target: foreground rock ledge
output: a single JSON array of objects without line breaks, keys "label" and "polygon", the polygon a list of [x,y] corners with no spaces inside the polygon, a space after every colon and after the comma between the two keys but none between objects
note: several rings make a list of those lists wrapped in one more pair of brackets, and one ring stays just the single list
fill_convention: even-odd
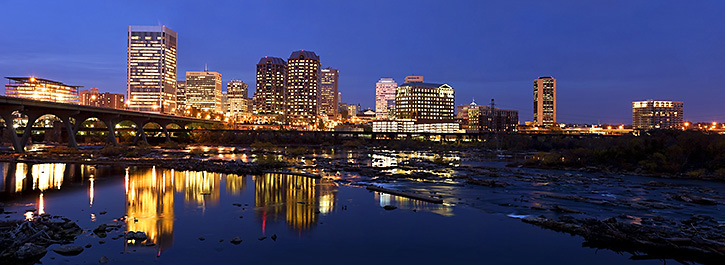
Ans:
[{"label": "foreground rock ledge", "polygon": [[[722,231],[723,227],[717,226],[713,228],[706,229],[708,219],[694,215],[688,222],[683,222],[683,226],[688,225],[694,229],[668,228],[620,222],[613,218],[601,220],[591,218],[577,219],[570,217],[563,220],[555,220],[542,217],[527,217],[522,219],[523,222],[536,225],[541,227],[584,237],[585,241],[582,246],[597,248],[605,248],[620,252],[634,253],[631,259],[672,259],[680,261],[693,261],[705,264],[725,264],[725,235]],[[647,253],[642,255],[637,253]]]}]

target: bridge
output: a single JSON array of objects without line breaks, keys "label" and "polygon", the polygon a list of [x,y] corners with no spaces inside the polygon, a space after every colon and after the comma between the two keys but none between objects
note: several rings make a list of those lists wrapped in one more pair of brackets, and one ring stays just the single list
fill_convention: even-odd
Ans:
[{"label": "bridge", "polygon": [[[14,97],[0,96],[0,116],[5,122],[5,126],[11,131],[10,136],[13,147],[16,152],[23,152],[33,129],[33,124],[43,115],[53,115],[59,118],[66,129],[68,136],[68,147],[78,147],[75,136],[81,128],[81,124],[88,119],[95,118],[101,121],[106,125],[108,132],[107,144],[118,145],[115,128],[118,123],[124,121],[131,121],[136,127],[135,143],[140,139],[146,142],[146,135],[143,128],[147,123],[155,123],[161,126],[162,130],[168,141],[170,137],[167,125],[174,124],[184,129],[189,124],[219,124],[220,121],[209,120],[147,112],[140,112],[99,107],[42,101]],[[16,127],[13,122],[16,116],[15,112],[27,116],[27,122],[25,126]],[[18,136],[17,129],[23,130],[22,136]]]}]

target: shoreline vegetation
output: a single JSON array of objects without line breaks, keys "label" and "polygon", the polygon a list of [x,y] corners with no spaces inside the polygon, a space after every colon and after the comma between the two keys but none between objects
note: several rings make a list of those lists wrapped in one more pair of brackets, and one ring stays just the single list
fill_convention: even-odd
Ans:
[{"label": "shoreline vegetation", "polygon": [[[332,144],[321,141],[310,141],[305,144],[295,140],[270,139],[243,144],[233,140],[225,141],[223,135],[205,137],[192,143],[201,146],[208,145],[241,146],[240,151],[255,158],[254,162],[242,162],[238,160],[218,160],[209,156],[215,153],[195,147],[186,152],[187,144],[170,142],[154,147],[146,145],[134,146],[109,146],[94,150],[79,150],[57,146],[40,153],[1,155],[0,161],[38,163],[62,162],[73,163],[150,166],[155,165],[180,170],[207,171],[236,174],[256,174],[288,168],[302,168],[286,161],[280,157],[298,157],[315,153],[336,152],[347,149],[373,153],[374,149],[418,151],[441,153],[453,151],[466,152],[480,160],[503,158],[510,160],[509,167],[519,167],[568,170],[612,174],[628,174],[654,177],[725,181],[725,136],[688,131],[651,131],[640,136],[598,137],[544,136],[503,134],[482,142],[436,142],[413,140],[384,141],[372,144],[363,139],[348,140]],[[628,223],[623,216],[600,219],[585,216],[571,217],[582,213],[574,209],[556,206],[549,210],[564,213],[557,220],[542,215],[524,217],[521,221],[541,227],[584,237],[584,246],[610,249],[615,251],[633,253],[632,259],[674,259],[683,263],[723,264],[725,260],[725,223],[712,217],[693,214],[688,220],[675,220],[656,217],[651,221],[638,224]],[[402,178],[428,179],[433,175],[400,176],[396,174],[382,173],[377,169],[346,164],[322,165],[326,160],[318,159],[319,168],[353,172],[383,181]],[[455,176],[467,184],[502,189],[509,185],[494,173],[478,178],[467,176]],[[683,195],[674,199],[699,205],[718,205],[720,201],[710,198]],[[436,159],[427,164],[398,165],[398,167],[426,167],[437,169],[451,167],[447,163]],[[178,150],[169,154],[163,150]]]}]

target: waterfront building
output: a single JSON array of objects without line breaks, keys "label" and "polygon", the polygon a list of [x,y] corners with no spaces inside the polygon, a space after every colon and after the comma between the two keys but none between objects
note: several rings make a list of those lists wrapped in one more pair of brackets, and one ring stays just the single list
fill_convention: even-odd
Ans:
[{"label": "waterfront building", "polygon": [[406,76],[404,80],[404,83],[423,83],[424,81],[424,77],[422,76]]},{"label": "waterfront building", "polygon": [[381,78],[376,84],[376,98],[375,115],[376,119],[388,119],[389,117],[390,110],[394,108],[395,102],[395,93],[397,85],[393,78]]},{"label": "waterfront building", "polygon": [[166,113],[176,113],[177,49],[177,33],[164,26],[128,26],[127,64],[127,95],[129,110],[148,111]]},{"label": "waterfront building", "polygon": [[319,111],[318,105],[320,74],[320,58],[313,51],[293,51],[288,60],[288,66],[286,94],[287,110],[286,114],[288,124],[294,126],[315,126],[317,122],[317,118]]},{"label": "waterfront building", "polygon": [[217,72],[202,71],[198,72],[190,71],[186,73],[186,105],[204,111],[211,111],[216,113],[220,113],[223,111],[222,100],[222,78],[221,74]]},{"label": "waterfront building", "polygon": [[654,129],[679,129],[683,128],[683,102],[675,101],[649,100],[644,101],[634,101],[632,109],[633,125],[633,129],[641,129],[645,130]]},{"label": "waterfront building", "polygon": [[254,103],[253,114],[263,114],[282,115],[285,113],[286,91],[285,89],[287,77],[287,62],[280,58],[264,56],[258,63],[256,69],[256,90],[253,97]]},{"label": "waterfront building", "polygon": [[455,133],[460,131],[460,124],[453,119],[441,120],[422,120],[400,119],[398,120],[380,120],[372,122],[373,126],[372,127],[373,132],[388,132],[411,133]]},{"label": "waterfront building", "polygon": [[176,89],[177,87],[176,94],[176,105],[179,113],[183,113],[183,112],[186,108],[186,81],[184,80],[178,80],[176,84]]},{"label": "waterfront building", "polygon": [[83,86],[77,86],[67,85],[61,82],[45,79],[33,77],[5,77],[10,81],[6,86],[5,93],[7,96],[31,99],[45,101],[61,103],[79,104],[80,102],[78,89]]},{"label": "waterfront building", "polygon": [[323,115],[331,117],[337,117],[338,113],[338,109],[339,95],[338,87],[339,71],[336,69],[329,68],[321,69],[321,79],[320,84],[319,103],[320,115]]},{"label": "waterfront building", "polygon": [[421,83],[415,82],[413,83],[404,83],[396,89],[395,108],[397,118],[402,119],[439,120],[446,119],[454,119],[454,89],[447,84]]},{"label": "waterfront building", "polygon": [[242,81],[238,80],[233,80],[227,83],[227,100],[229,107],[229,117],[234,120],[238,122],[244,120],[248,120],[250,115],[251,115],[249,106],[248,93],[248,85]]},{"label": "waterfront building", "polygon": [[93,87],[89,90],[80,90],[80,104],[83,105],[99,107],[118,109],[124,109],[125,107],[124,94],[116,94],[107,92],[103,93],[99,93],[98,88]]},{"label": "waterfront building", "polygon": [[554,125],[556,122],[556,80],[552,77],[538,77],[534,82],[534,122],[536,126],[541,126],[548,127]]}]

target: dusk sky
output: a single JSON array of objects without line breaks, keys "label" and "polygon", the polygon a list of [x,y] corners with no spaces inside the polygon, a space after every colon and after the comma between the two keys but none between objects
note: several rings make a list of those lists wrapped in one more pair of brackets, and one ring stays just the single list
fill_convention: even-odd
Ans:
[{"label": "dusk sky", "polygon": [[426,82],[448,84],[455,88],[457,105],[470,103],[473,97],[479,104],[488,104],[493,97],[498,107],[518,110],[521,122],[532,120],[533,80],[540,76],[552,76],[557,79],[558,122],[631,124],[631,101],[653,99],[684,101],[685,121],[725,121],[725,15],[725,1],[369,1],[54,1],[0,0],[0,76],[34,76],[86,87],[98,87],[101,92],[125,93],[127,29],[129,25],[165,25],[178,33],[178,77],[184,80],[186,71],[201,71],[207,64],[209,70],[222,73],[224,82],[237,79],[247,82],[253,96],[256,64],[263,55],[287,59],[294,50],[312,50],[321,57],[322,67],[339,68],[342,102],[360,104],[365,108],[374,108],[375,83],[382,77],[391,77],[401,84],[406,75],[424,75]]}]

